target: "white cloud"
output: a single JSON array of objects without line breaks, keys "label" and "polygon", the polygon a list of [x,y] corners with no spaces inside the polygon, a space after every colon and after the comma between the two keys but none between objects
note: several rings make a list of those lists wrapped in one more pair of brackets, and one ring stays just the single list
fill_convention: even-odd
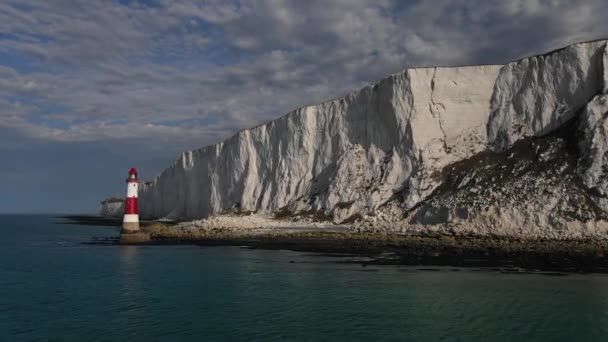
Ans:
[{"label": "white cloud", "polygon": [[0,41],[0,51],[24,57],[36,72],[16,65],[0,66],[0,100],[13,104],[2,112],[4,117],[28,117],[26,121],[10,126],[27,134],[59,140],[128,139],[124,126],[133,137],[145,139],[148,134],[167,137],[203,135],[202,143],[213,143],[220,136],[211,133],[219,125],[223,135],[277,117],[291,109],[331,98],[409,66],[485,63],[500,63],[529,54],[542,52],[578,40],[595,38],[608,34],[602,15],[608,8],[604,1],[567,2],[554,0],[518,1],[444,0],[401,3],[397,1],[279,1],[161,1],[158,6],[148,6],[134,2],[128,6],[113,2],[22,0],[17,7],[10,3],[0,3],[0,30],[6,34]]}]

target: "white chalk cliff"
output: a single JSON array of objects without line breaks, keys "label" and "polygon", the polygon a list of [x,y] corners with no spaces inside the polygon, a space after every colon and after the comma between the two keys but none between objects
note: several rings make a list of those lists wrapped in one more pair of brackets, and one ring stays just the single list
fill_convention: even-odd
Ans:
[{"label": "white chalk cliff", "polygon": [[125,199],[119,199],[114,197],[105,199],[100,203],[99,214],[105,217],[122,217],[124,214]]},{"label": "white chalk cliff", "polygon": [[[505,202],[506,207],[496,208],[479,197],[477,206],[465,201],[448,202],[445,190],[450,180],[450,171],[456,164],[461,175],[469,175],[476,166],[464,167],[467,161],[484,160],[480,155],[509,155],[518,142],[549,135],[568,125],[575,128],[577,153],[565,155],[576,170],[568,174],[580,178],[581,189],[600,210],[608,193],[608,93],[608,54],[605,40],[575,44],[540,56],[527,58],[504,65],[424,68],[408,69],[360,90],[318,105],[300,108],[268,123],[242,131],[223,142],[183,153],[175,163],[152,181],[143,185],[139,196],[141,216],[148,218],[169,218],[183,220],[202,218],[233,208],[261,213],[290,212],[294,214],[308,212],[322,213],[336,222],[359,222],[358,226],[391,229],[428,229],[453,229],[468,224],[479,228],[477,232],[488,233],[512,220],[518,231],[532,222],[541,235],[547,229],[561,229],[568,232],[597,231],[604,219],[601,213],[584,216],[553,215],[559,203],[550,206],[551,198],[560,194],[541,194],[530,196],[529,202],[543,197],[544,205],[532,208],[543,212],[531,213],[521,203]],[[568,150],[568,138],[540,143],[541,149]],[[540,156],[525,155],[533,166]],[[461,192],[457,186],[450,189],[451,196]],[[547,162],[563,160],[557,157],[545,157]],[[559,169],[560,165],[546,164],[548,168]],[[523,180],[509,176],[513,184]],[[504,165],[518,162],[505,158]],[[498,211],[513,211],[510,216]],[[515,232],[503,227],[498,231]],[[534,178],[534,172],[524,176]]]}]

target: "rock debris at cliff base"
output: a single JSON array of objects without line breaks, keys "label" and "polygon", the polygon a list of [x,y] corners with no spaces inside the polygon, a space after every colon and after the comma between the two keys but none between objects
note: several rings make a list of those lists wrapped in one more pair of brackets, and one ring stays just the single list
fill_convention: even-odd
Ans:
[{"label": "rock debris at cliff base", "polygon": [[387,203],[386,208],[379,208],[377,216],[366,217],[355,225],[359,231],[404,232],[420,232],[431,231],[436,233],[490,235],[560,239],[593,237],[604,238],[608,232],[606,207],[596,190],[586,187],[579,169],[583,168],[578,143],[581,121],[577,118],[551,134],[543,137],[523,139],[514,144],[509,150],[501,153],[486,151],[447,167],[439,174],[441,185],[426,199],[411,209],[405,208],[397,197]]}]

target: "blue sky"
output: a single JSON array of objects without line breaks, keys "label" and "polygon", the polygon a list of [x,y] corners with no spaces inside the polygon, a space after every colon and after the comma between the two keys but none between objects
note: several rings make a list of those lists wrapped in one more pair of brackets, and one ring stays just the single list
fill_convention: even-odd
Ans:
[{"label": "blue sky", "polygon": [[102,198],[113,195],[123,196],[126,173],[132,165],[140,169],[140,177],[150,179],[172,163],[180,152],[223,140],[239,130],[273,119],[295,108],[333,98],[405,68],[414,66],[504,63],[523,56],[540,53],[578,41],[608,37],[608,25],[604,24],[608,6],[605,0],[573,1],[550,0],[504,1],[473,0],[395,1],[390,0],[232,1],[168,1],[0,0],[0,212],[94,212]]}]

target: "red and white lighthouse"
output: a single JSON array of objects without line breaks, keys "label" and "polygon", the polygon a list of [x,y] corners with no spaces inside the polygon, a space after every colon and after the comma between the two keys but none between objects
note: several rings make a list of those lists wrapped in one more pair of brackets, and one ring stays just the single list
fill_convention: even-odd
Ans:
[{"label": "red and white lighthouse", "polygon": [[137,171],[135,168],[131,168],[129,172],[129,176],[126,180],[127,184],[127,195],[125,203],[125,209],[122,227],[122,233],[135,233],[139,231],[138,199],[138,184]]}]

